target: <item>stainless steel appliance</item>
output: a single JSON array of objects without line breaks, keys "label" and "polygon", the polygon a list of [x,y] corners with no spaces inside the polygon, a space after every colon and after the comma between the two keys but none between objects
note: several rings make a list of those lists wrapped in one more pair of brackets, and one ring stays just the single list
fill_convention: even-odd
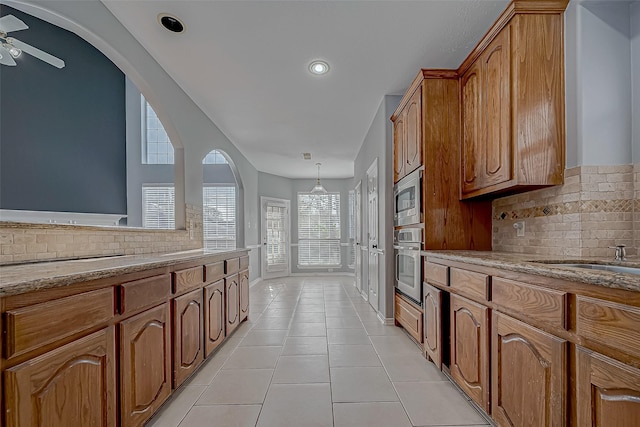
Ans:
[{"label": "stainless steel appliance", "polygon": [[402,178],[394,187],[394,226],[400,226],[418,224],[422,223],[421,201],[422,183],[423,167],[421,167]]},{"label": "stainless steel appliance", "polygon": [[395,265],[396,265],[395,280],[395,286],[399,292],[413,300],[416,304],[421,305],[422,293],[421,258],[421,247],[423,239],[424,227],[420,223],[418,227],[406,228],[395,230],[394,235]]}]

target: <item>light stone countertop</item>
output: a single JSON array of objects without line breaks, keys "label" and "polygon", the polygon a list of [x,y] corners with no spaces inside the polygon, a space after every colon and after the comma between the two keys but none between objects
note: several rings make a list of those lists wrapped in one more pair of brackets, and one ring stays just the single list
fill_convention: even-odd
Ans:
[{"label": "light stone countertop", "polygon": [[461,262],[486,267],[495,268],[577,282],[606,287],[640,292],[640,276],[628,273],[621,273],[577,267],[570,267],[562,264],[599,264],[614,265],[624,267],[640,268],[640,259],[635,257],[622,261],[616,261],[612,259],[570,257],[562,258],[551,256],[485,251],[452,251],[423,251],[423,256]]},{"label": "light stone countertop", "polygon": [[240,256],[249,250],[241,249],[222,251],[210,251],[198,249],[188,251],[160,254],[113,256],[72,260],[42,262],[0,266],[0,297],[14,295],[42,289],[65,286],[86,281],[100,279],[157,268],[172,266],[181,263],[207,258],[207,262],[213,262],[236,256]]}]

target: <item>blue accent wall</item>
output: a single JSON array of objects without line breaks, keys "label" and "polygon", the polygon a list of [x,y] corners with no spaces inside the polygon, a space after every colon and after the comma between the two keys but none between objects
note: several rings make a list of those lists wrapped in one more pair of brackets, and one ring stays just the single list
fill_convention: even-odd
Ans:
[{"label": "blue accent wall", "polygon": [[127,214],[125,115],[125,75],[98,50],[75,34],[2,4],[0,15],[12,14],[25,22],[30,28],[8,34],[64,60],[67,65],[61,70],[25,53],[15,61],[19,64],[14,67],[0,65],[0,208],[22,210]]}]

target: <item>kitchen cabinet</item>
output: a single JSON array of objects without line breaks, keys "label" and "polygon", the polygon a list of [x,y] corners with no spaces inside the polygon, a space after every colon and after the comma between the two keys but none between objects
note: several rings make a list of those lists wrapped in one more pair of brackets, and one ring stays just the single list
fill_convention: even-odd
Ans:
[{"label": "kitchen cabinet", "polygon": [[51,426],[116,426],[116,350],[114,328],[111,326],[74,341],[7,369],[4,373],[5,384],[5,422],[7,427],[46,425]]},{"label": "kitchen cabinet", "polygon": [[492,349],[492,391],[491,414],[500,425],[516,425],[559,426],[566,425],[567,389],[568,382],[567,363],[567,341],[557,337],[500,313],[494,313],[493,318]]},{"label": "kitchen cabinet", "polygon": [[629,427],[636,426],[640,418],[640,369],[627,365],[603,355],[578,346],[576,353],[576,398],[577,426],[584,427],[596,426],[600,427],[611,426]]},{"label": "kitchen cabinet", "polygon": [[203,329],[203,293],[201,289],[197,289],[173,299],[173,385],[175,389],[187,378],[193,373],[203,360],[204,355],[203,342],[204,338]]},{"label": "kitchen cabinet", "polygon": [[119,323],[120,349],[120,384],[121,426],[138,426],[145,422],[161,405],[171,395],[171,344],[170,311],[169,303],[165,303],[145,311]]},{"label": "kitchen cabinet", "polygon": [[564,62],[563,13],[568,1],[548,1],[535,3],[515,0],[511,4],[463,63],[458,70],[461,77],[460,95],[462,104],[461,198],[465,199],[483,195],[507,192],[512,193],[543,187],[562,184],[565,163],[564,102]]},{"label": "kitchen cabinet", "polygon": [[239,306],[240,308],[239,313],[241,322],[248,318],[249,310],[249,270],[244,270],[239,273]]},{"label": "kitchen cabinet", "polygon": [[208,285],[204,287],[204,324],[205,330],[204,334],[205,338],[205,357],[207,357],[222,343],[226,336],[225,329],[225,301],[224,292],[225,288],[224,279],[223,279]]},{"label": "kitchen cabinet", "polygon": [[424,335],[423,340],[424,345],[425,357],[429,359],[441,370],[442,364],[443,337],[441,320],[442,312],[442,292],[436,288],[423,283],[423,308],[424,314],[423,331]]},{"label": "kitchen cabinet", "polygon": [[489,311],[487,307],[457,295],[451,295],[451,317],[450,321],[451,335],[450,348],[451,360],[451,376],[462,389],[479,405],[488,412],[490,407],[489,394]]},{"label": "kitchen cabinet", "polygon": [[396,182],[422,165],[422,133],[421,129],[422,119],[422,110],[421,106],[422,92],[419,87],[413,93],[407,102],[399,113],[397,118],[394,122],[394,182]]},{"label": "kitchen cabinet", "polygon": [[239,325],[240,321],[240,315],[239,311],[240,305],[239,296],[240,298],[239,279],[238,273],[225,278],[225,300],[226,322],[226,336],[230,335]]},{"label": "kitchen cabinet", "polygon": [[423,314],[422,309],[401,295],[397,293],[395,295],[395,323],[402,325],[405,329],[417,342],[422,343],[423,327]]}]

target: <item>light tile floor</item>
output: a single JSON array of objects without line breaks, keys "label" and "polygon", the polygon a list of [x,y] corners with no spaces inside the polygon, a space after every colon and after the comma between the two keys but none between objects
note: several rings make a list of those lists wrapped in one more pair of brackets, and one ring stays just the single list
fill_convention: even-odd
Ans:
[{"label": "light tile floor", "polygon": [[486,426],[487,422],[435,366],[424,359],[418,347],[401,328],[382,324],[369,304],[363,300],[354,286],[353,278],[337,277],[289,278],[261,281],[250,289],[251,313],[249,318],[183,387],[175,393],[148,425],[155,427],[278,427],[333,426],[337,427]]}]

